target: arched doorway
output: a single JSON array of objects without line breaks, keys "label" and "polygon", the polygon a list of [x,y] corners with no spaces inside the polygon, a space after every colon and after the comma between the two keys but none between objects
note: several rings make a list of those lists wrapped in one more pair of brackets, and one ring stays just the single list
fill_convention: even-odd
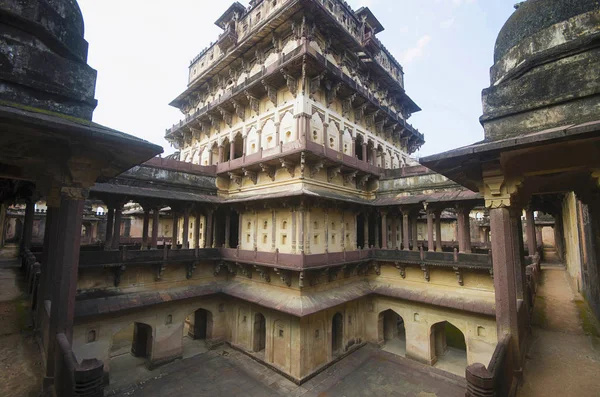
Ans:
[{"label": "arched doorway", "polygon": [[406,332],[403,318],[393,310],[389,309],[379,314],[379,322],[378,326],[379,332],[379,341],[382,346],[382,349],[400,356],[405,357],[406,355]]},{"label": "arched doorway", "polygon": [[111,387],[118,388],[132,383],[132,373],[143,376],[147,371],[146,367],[149,362],[152,355],[153,339],[153,330],[151,326],[147,324],[138,322],[133,322],[121,329],[113,335],[112,342],[109,354],[110,382]]},{"label": "arched doorway", "polygon": [[467,351],[465,338],[462,331],[447,321],[443,321],[432,326],[430,337],[430,347],[432,354],[432,362],[435,367],[460,376],[464,376],[467,365]]},{"label": "arched doorway", "polygon": [[354,153],[355,157],[359,160],[366,161],[363,157],[363,144],[364,140],[362,136],[363,135],[358,134],[355,141]]},{"label": "arched doorway", "polygon": [[206,342],[212,340],[212,331],[213,325],[212,314],[210,311],[200,308],[186,317],[183,328],[183,337],[182,346],[183,350],[182,357],[187,358],[203,353],[207,351]]},{"label": "arched doorway", "polygon": [[260,313],[256,313],[254,318],[253,341],[253,351],[257,353],[264,353],[266,344],[266,321],[265,316]]},{"label": "arched doorway", "polygon": [[343,351],[343,318],[342,314],[338,312],[333,316],[332,323],[332,356],[334,357],[341,354]]}]

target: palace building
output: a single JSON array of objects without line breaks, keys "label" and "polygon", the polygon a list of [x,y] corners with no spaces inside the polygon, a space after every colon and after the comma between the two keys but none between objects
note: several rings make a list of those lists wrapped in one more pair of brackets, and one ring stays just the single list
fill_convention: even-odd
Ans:
[{"label": "palace building", "polygon": [[[83,39],[83,22],[75,1],[41,1],[44,11],[25,8],[15,2],[0,7],[10,20],[2,39],[28,52],[44,51],[66,70],[62,86],[52,87],[34,79],[51,78],[46,64],[31,63],[41,71],[30,79],[1,79],[0,122],[22,140],[18,147],[9,132],[0,136],[0,215],[0,248],[17,244],[30,295],[33,322],[44,360],[44,387],[59,396],[102,395],[104,389],[116,391],[138,381],[139,368],[154,369],[226,344],[300,385],[368,344],[460,378],[468,396],[513,395],[521,378],[531,335],[531,318],[544,260],[560,259],[596,314],[600,318],[598,256],[598,138],[597,76],[597,47],[591,36],[597,33],[599,11],[596,1],[574,1],[570,8],[551,0],[531,0],[520,6],[499,35],[490,88],[484,90],[484,142],[417,161],[410,158],[425,142],[425,136],[407,121],[420,109],[404,89],[404,69],[376,36],[385,29],[367,6],[354,10],[343,0],[251,0],[249,6],[234,2],[215,23],[224,31],[190,63],[187,89],[170,103],[183,113],[183,119],[166,130],[166,138],[178,153],[161,159],[159,147],[92,123],[94,71],[86,64],[87,43]],[[43,149],[49,143],[62,147],[66,158]],[[558,11],[545,19],[547,2]],[[73,8],[54,8],[56,3],[71,4]],[[26,67],[12,72],[28,77]],[[559,41],[549,39],[566,28]]]}]

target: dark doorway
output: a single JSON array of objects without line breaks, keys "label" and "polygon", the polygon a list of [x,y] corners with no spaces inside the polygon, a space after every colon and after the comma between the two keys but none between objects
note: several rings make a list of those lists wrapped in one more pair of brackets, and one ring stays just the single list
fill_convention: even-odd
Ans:
[{"label": "dark doorway", "polygon": [[230,234],[229,239],[231,248],[237,248],[239,244],[239,215],[236,211],[232,211],[231,213],[230,222]]},{"label": "dark doorway", "polygon": [[357,215],[357,219],[356,223],[357,227],[356,238],[356,245],[357,249],[360,248],[365,248],[364,233],[364,227],[365,217],[363,213]]},{"label": "dark doorway", "polygon": [[256,352],[260,352],[265,350],[266,342],[266,321],[264,316],[260,313],[256,313],[254,321],[254,328],[253,351]]},{"label": "dark doorway", "polygon": [[333,316],[332,325],[332,356],[340,355],[343,351],[343,318],[342,314],[338,312]]},{"label": "dark doorway", "polygon": [[379,332],[379,342],[385,350],[404,357],[406,353],[406,333],[403,318],[394,311],[389,309],[379,314],[379,322],[378,326]]},{"label": "dark doorway", "polygon": [[355,153],[354,153],[356,158],[362,161],[364,161],[363,154],[363,139],[361,135],[357,135],[357,137],[355,141]]},{"label": "dark doorway", "polygon": [[191,315],[185,320],[188,326],[188,336],[195,340],[201,340],[210,339],[210,337],[212,326],[212,313],[204,309],[198,309]]},{"label": "dark doorway", "polygon": [[133,341],[131,351],[132,355],[136,357],[142,357],[149,358],[151,354],[152,346],[152,329],[149,325],[141,323],[135,323],[134,328]]}]

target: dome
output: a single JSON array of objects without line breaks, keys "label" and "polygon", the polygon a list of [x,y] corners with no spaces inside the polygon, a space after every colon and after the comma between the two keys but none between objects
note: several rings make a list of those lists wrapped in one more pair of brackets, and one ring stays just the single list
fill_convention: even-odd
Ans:
[{"label": "dome", "polygon": [[547,28],[557,23],[564,21],[581,14],[600,9],[600,0],[529,0],[520,4],[518,8],[508,20],[500,31],[495,45],[494,62],[497,62],[506,55],[509,50],[526,38]]}]

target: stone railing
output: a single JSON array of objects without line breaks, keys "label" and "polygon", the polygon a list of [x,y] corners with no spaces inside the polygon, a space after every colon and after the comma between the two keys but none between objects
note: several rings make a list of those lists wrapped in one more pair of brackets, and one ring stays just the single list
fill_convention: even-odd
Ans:
[{"label": "stone railing", "polygon": [[220,255],[218,249],[171,249],[149,250],[128,250],[124,249],[120,250],[102,251],[80,251],[79,265],[81,268],[92,267],[105,267],[129,265],[136,265],[187,262],[202,260],[220,259]]},{"label": "stone railing", "polygon": [[467,386],[466,397],[506,397],[510,395],[511,389],[515,388],[512,364],[509,355],[509,349],[511,341],[510,335],[507,335],[499,341],[487,367],[480,363],[471,364],[466,369],[466,376]]},{"label": "stone railing", "polygon": [[56,340],[59,353],[56,365],[54,386],[55,390],[55,395],[63,397],[76,397],[80,396],[93,397],[102,397],[104,393],[103,377],[104,373],[104,367],[102,361],[95,359],[83,360],[81,364],[77,362],[68,339],[64,333],[58,333]]}]

